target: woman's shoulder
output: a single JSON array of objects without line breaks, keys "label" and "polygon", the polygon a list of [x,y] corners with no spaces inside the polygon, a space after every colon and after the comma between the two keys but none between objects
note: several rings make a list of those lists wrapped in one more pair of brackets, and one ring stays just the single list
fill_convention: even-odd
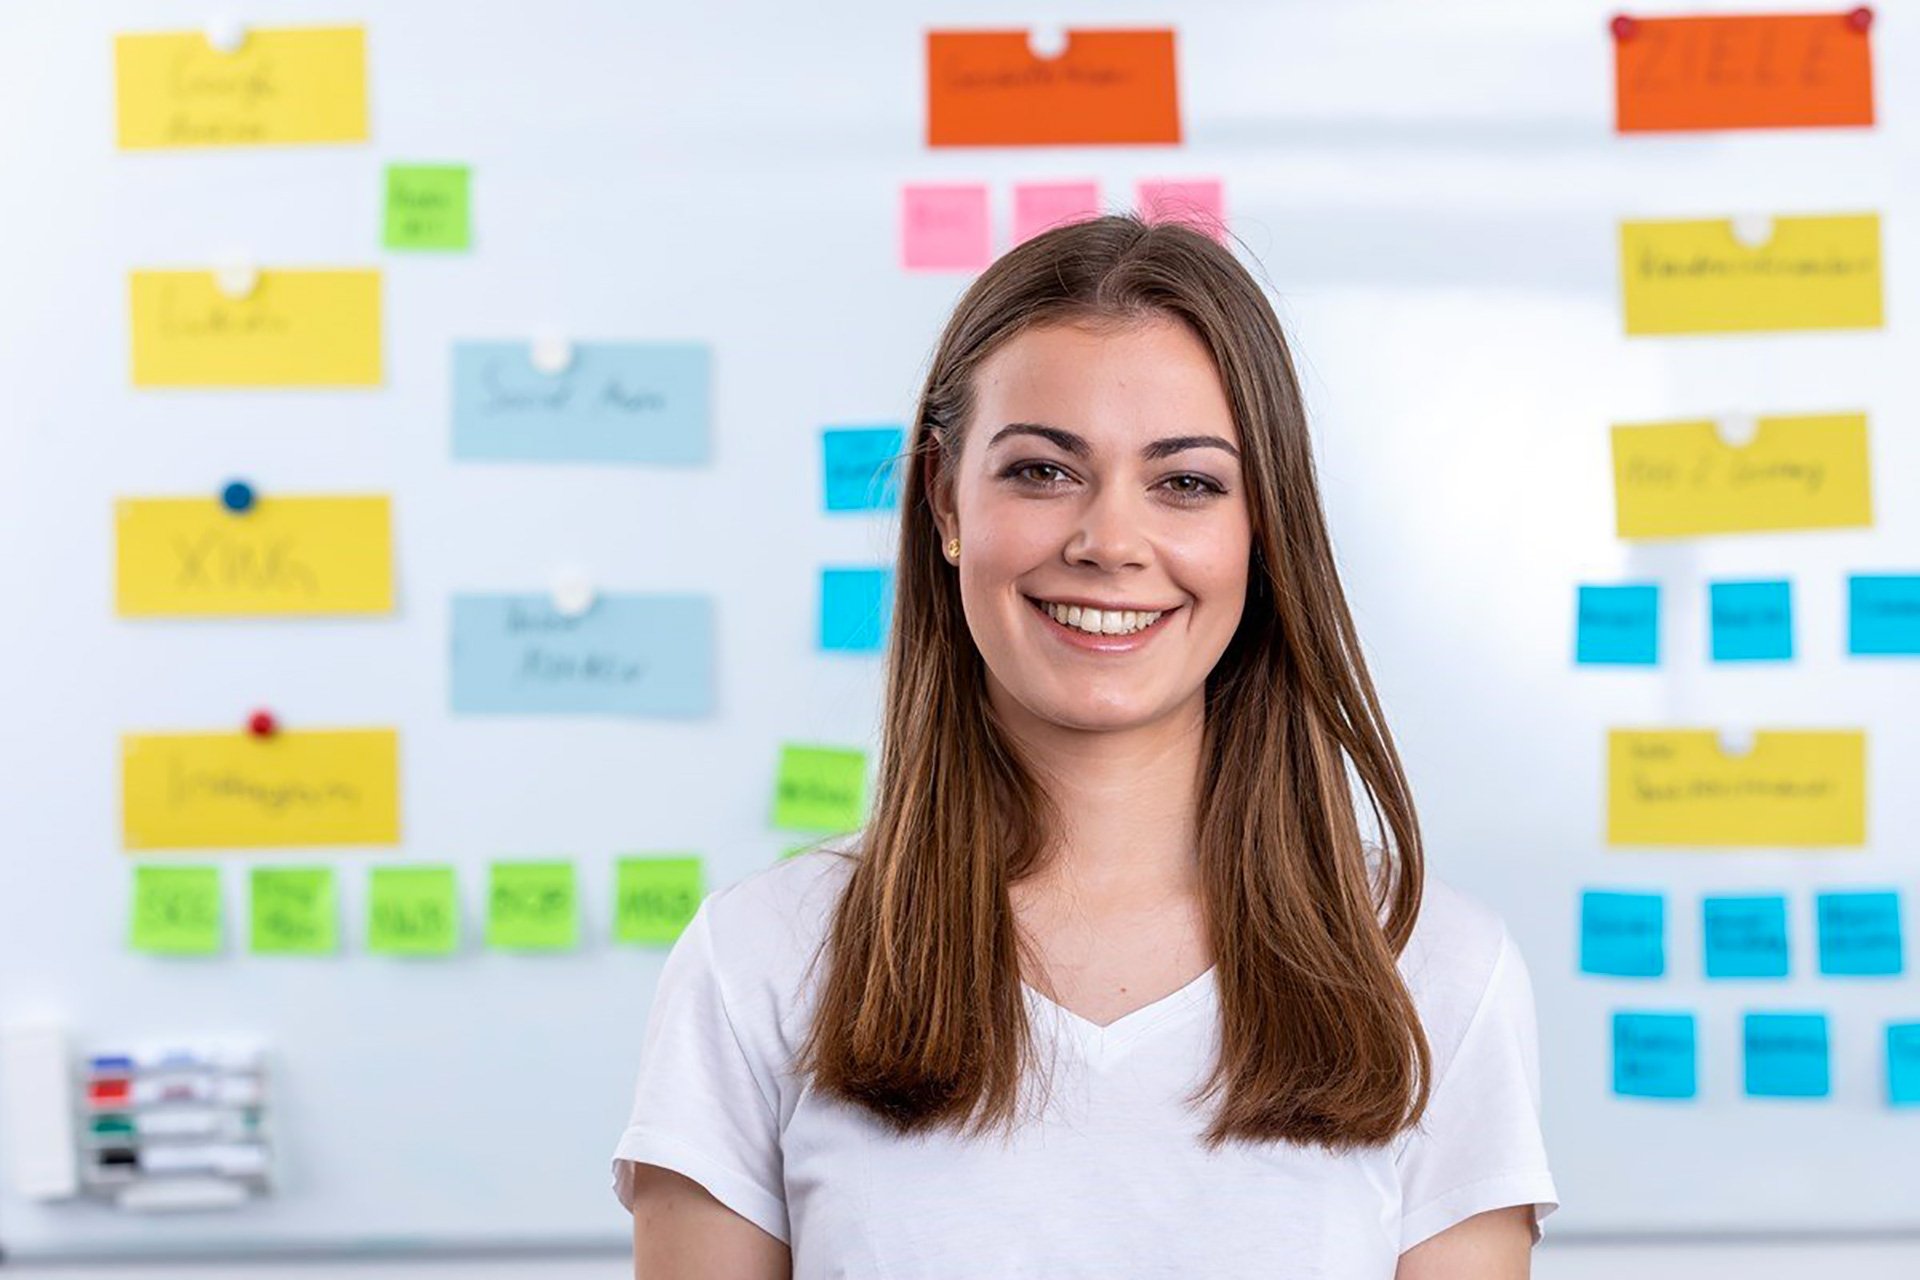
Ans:
[{"label": "woman's shoulder", "polygon": [[855,859],[849,839],[838,839],[787,857],[707,894],[700,909],[719,985],[736,1013],[749,1010],[786,1019],[805,991]]},{"label": "woman's shoulder", "polygon": [[1412,934],[1399,959],[1399,967],[1429,1038],[1437,1070],[1442,1070],[1490,996],[1512,988],[1512,983],[1495,983],[1503,971],[1522,964],[1503,918],[1485,902],[1429,871],[1424,878],[1421,908]]}]

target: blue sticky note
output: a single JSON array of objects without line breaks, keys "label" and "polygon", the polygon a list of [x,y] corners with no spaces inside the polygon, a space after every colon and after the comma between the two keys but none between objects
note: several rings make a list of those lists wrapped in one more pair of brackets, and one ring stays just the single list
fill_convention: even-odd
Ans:
[{"label": "blue sticky note", "polygon": [[562,615],[545,595],[457,594],[452,603],[452,710],[457,713],[561,714],[592,713],[652,717],[702,717],[713,713],[714,608],[709,597],[694,595],[601,595],[581,616]]},{"label": "blue sticky note", "polygon": [[1855,655],[1897,655],[1920,656],[1920,575],[1851,575],[1848,580],[1849,610],[1849,653]]},{"label": "blue sticky note", "polygon": [[829,511],[889,510],[898,507],[900,477],[903,467],[904,430],[898,426],[864,428],[828,428],[823,431],[824,508]]},{"label": "blue sticky note", "polygon": [[1708,979],[1749,978],[1785,978],[1790,970],[1787,906],[1785,896],[1770,894],[1710,896],[1703,899],[1702,932],[1705,974]]},{"label": "blue sticky note", "polygon": [[1888,1097],[1891,1105],[1902,1106],[1920,1105],[1920,1021],[1889,1024],[1887,1028],[1887,1071]]},{"label": "blue sticky note", "polygon": [[1713,661],[1790,660],[1793,656],[1791,582],[1784,580],[1714,582],[1710,584],[1711,654]]},{"label": "blue sticky note", "polygon": [[1656,977],[1664,974],[1664,896],[1657,893],[1633,893],[1588,890],[1582,894],[1581,925],[1581,969],[1584,973],[1634,977]]},{"label": "blue sticky note", "polygon": [[1579,585],[1577,598],[1576,663],[1586,665],[1657,665],[1659,658],[1659,584]]},{"label": "blue sticky note", "polygon": [[892,610],[892,572],[887,568],[823,568],[820,587],[820,648],[832,651],[873,652],[881,649]]},{"label": "blue sticky note", "polygon": [[1820,973],[1830,976],[1896,976],[1903,971],[1903,952],[1899,893],[1895,891],[1838,891],[1816,894],[1816,913]]},{"label": "blue sticky note", "polygon": [[520,342],[459,342],[453,352],[453,456],[460,459],[663,464],[703,464],[709,460],[711,362],[708,346],[696,343],[576,343],[568,365],[555,374],[535,368],[529,344]]},{"label": "blue sticky note", "polygon": [[1829,1068],[1827,1016],[1817,1013],[1748,1013],[1744,1020],[1745,1092],[1752,1097],[1825,1097],[1829,1092]]},{"label": "blue sticky note", "polygon": [[1618,1096],[1656,1098],[1693,1098],[1696,1092],[1696,1044],[1695,1017],[1689,1013],[1616,1012],[1613,1017],[1613,1089]]}]

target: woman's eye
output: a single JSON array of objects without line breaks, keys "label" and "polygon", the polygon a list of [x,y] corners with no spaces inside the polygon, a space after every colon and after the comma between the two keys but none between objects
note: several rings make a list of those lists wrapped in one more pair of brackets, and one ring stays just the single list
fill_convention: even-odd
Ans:
[{"label": "woman's eye", "polygon": [[[1184,502],[1202,501],[1227,492],[1222,486],[1202,475],[1184,473],[1166,479],[1162,484],[1170,488],[1177,498]],[[1053,488],[1066,473],[1059,465],[1047,462],[1024,462],[1010,467],[1003,474],[1029,486],[1041,488]]]}]

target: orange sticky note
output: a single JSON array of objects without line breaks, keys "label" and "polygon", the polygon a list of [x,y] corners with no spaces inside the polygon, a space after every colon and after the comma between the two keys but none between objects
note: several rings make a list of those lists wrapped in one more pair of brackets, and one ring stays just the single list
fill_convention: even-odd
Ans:
[{"label": "orange sticky note", "polygon": [[987,186],[980,184],[940,185],[908,185],[903,189],[902,264],[910,270],[980,270],[989,264],[992,254]]},{"label": "orange sticky note", "polygon": [[1874,122],[1871,64],[1871,11],[1862,8],[1843,13],[1643,18],[1621,17],[1614,24],[1617,131],[1623,133],[1761,128],[1871,126]]},{"label": "orange sticky note", "polygon": [[1047,57],[1036,52],[1026,30],[927,32],[927,142],[930,147],[1177,143],[1181,141],[1172,29],[1120,30],[1068,30],[1065,48]]},{"label": "orange sticky note", "polygon": [[1223,186],[1220,180],[1189,180],[1185,181],[1143,181],[1138,184],[1138,213],[1147,221],[1173,221],[1185,223],[1221,241],[1225,239]]},{"label": "orange sticky note", "polygon": [[1098,216],[1100,212],[1099,188],[1096,181],[1055,183],[1020,183],[1014,187],[1014,240],[1019,243],[1053,227]]}]

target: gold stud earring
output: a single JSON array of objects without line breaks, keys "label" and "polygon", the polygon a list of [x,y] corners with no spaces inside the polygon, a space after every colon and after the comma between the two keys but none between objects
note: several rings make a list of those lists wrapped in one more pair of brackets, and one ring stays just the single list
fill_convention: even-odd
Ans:
[{"label": "gold stud earring", "polygon": [[949,558],[957,561],[960,550],[960,540],[956,537],[947,544],[946,551]]}]

